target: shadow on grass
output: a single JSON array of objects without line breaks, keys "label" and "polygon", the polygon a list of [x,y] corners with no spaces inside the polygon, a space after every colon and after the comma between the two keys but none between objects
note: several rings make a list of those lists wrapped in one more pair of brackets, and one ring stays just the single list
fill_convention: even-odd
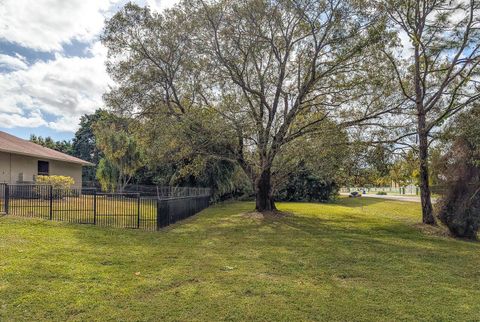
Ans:
[{"label": "shadow on grass", "polygon": [[[188,314],[206,319],[226,308],[223,317],[237,312],[237,320],[253,319],[246,311],[271,306],[275,310],[266,315],[273,319],[283,318],[310,320],[321,312],[333,312],[330,318],[355,319],[355,310],[382,308],[391,319],[397,310],[403,313],[432,306],[432,301],[443,301],[445,296],[459,294],[474,294],[478,288],[479,245],[425,235],[415,228],[384,211],[391,205],[403,210],[403,203],[368,200],[365,213],[359,210],[359,200],[341,200],[332,204],[279,204],[280,208],[295,212],[292,216],[262,219],[247,218],[241,214],[253,210],[253,203],[226,203],[214,206],[193,217],[158,232],[148,232],[36,221],[19,223],[18,230],[10,233],[8,239],[21,238],[10,242],[10,247],[0,263],[9,268],[4,275],[5,286],[1,290],[12,307],[10,314],[21,311],[22,304],[32,308],[21,317],[34,319],[58,317],[92,318],[92,314],[106,314],[105,307],[115,307],[107,313],[110,319],[137,319],[159,318],[185,320]],[[313,315],[295,316],[298,306]],[[423,295],[414,301],[412,295],[418,291]],[[441,290],[440,294],[432,294],[433,290]],[[339,312],[345,307],[353,311]],[[430,317],[426,312],[421,317]],[[410,211],[417,211],[412,205]]]}]

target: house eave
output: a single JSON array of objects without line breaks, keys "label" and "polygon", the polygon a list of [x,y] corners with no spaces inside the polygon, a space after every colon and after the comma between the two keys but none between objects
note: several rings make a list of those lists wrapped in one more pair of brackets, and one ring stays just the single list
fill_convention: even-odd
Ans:
[{"label": "house eave", "polygon": [[93,163],[79,159],[78,160],[66,160],[61,158],[57,158],[49,156],[49,157],[42,155],[34,153],[25,153],[17,151],[12,151],[8,149],[4,149],[0,147],[0,152],[2,152],[16,155],[20,155],[30,157],[39,158],[37,159],[56,161],[68,163],[77,164],[83,166],[96,166]]}]

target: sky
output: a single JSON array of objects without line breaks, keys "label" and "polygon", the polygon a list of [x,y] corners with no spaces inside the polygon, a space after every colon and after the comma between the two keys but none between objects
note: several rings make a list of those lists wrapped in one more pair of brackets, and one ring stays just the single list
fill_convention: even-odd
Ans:
[{"label": "sky", "polygon": [[[123,6],[128,0],[0,0],[0,130],[24,138],[29,138],[30,134],[49,136],[57,140],[72,139],[77,128],[81,115],[92,113],[97,109],[103,107],[102,95],[112,83],[105,70],[106,50],[99,41],[104,22]],[[173,5],[179,0],[131,0],[141,5],[148,5],[152,10],[160,11]]]}]

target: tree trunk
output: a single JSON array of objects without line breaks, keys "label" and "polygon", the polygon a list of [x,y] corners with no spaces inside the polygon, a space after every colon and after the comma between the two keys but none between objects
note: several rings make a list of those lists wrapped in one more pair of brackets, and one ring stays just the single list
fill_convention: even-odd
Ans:
[{"label": "tree trunk", "polygon": [[[426,121],[426,113],[424,103],[425,95],[422,84],[421,61],[419,44],[418,41],[415,45],[415,76],[414,80],[417,115],[417,119],[419,142],[420,181],[421,200],[422,212],[422,220],[424,224],[432,225],[436,225],[436,221],[433,214],[433,209],[431,201],[431,194],[429,182],[428,155],[428,133]],[[421,29],[419,35],[416,35],[417,39],[421,38]]]},{"label": "tree trunk", "polygon": [[420,173],[420,188],[421,196],[422,216],[422,220],[424,224],[432,225],[436,225],[436,221],[433,213],[433,209],[431,199],[431,193],[429,181],[428,156],[428,136],[425,130],[425,115],[420,114],[418,119],[419,123],[419,151]]},{"label": "tree trunk", "polygon": [[256,210],[260,212],[276,210],[276,209],[272,193],[271,176],[271,170],[267,169],[262,172],[256,180],[255,184],[256,202]]}]

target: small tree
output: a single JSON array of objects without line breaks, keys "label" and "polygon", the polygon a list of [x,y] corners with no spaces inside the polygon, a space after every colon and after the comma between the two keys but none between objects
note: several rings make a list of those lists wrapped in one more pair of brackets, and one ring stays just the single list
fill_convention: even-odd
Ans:
[{"label": "small tree", "polygon": [[123,192],[124,188],[130,181],[137,171],[144,165],[139,147],[135,137],[129,132],[129,123],[127,119],[110,114],[106,117],[102,118],[94,124],[94,131],[97,144],[105,156],[97,171],[99,181],[110,182],[104,186],[112,189],[111,183],[115,175],[116,186],[116,190]]},{"label": "small tree", "polygon": [[436,221],[432,209],[429,175],[429,148],[435,129],[444,124],[445,120],[480,99],[477,76],[479,70],[480,58],[480,7],[478,0],[436,0],[383,0],[378,2],[378,6],[384,9],[389,17],[392,29],[409,39],[400,50],[383,50],[384,54],[393,67],[393,73],[397,76],[398,87],[405,100],[403,107],[404,114],[412,117],[416,130],[412,132],[418,136],[419,175],[423,223],[434,225]]},{"label": "small tree", "polygon": [[[103,118],[108,117],[108,112],[99,108],[92,114],[86,114],[81,117],[79,129],[75,133],[75,135],[72,141],[72,150],[74,156],[93,163],[98,166],[99,161],[105,156],[97,145],[93,127],[96,122]],[[82,168],[82,177],[84,182],[89,181],[95,181],[96,167],[91,166]]]},{"label": "small tree", "polygon": [[96,173],[96,177],[100,184],[103,191],[110,192],[108,191],[115,192],[117,188],[119,175],[118,169],[105,158],[102,158],[99,163],[97,167]]},{"label": "small tree", "polygon": [[66,140],[60,141],[54,141],[51,137],[47,137],[43,138],[42,136],[37,136],[33,134],[32,133],[29,140],[34,143],[54,150],[71,155],[73,155],[73,149],[72,144],[71,142]]}]

